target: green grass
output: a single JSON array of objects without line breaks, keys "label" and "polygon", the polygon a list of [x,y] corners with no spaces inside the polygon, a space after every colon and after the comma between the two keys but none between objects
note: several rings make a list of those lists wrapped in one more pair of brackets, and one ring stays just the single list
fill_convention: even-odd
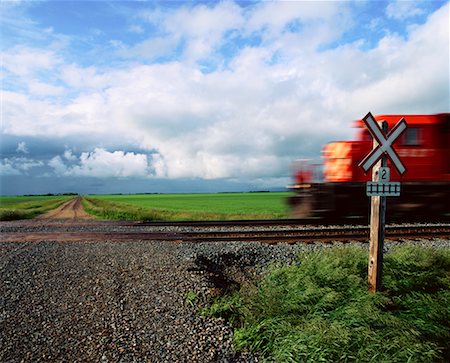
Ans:
[{"label": "green grass", "polygon": [[288,207],[285,200],[291,193],[280,192],[278,193],[234,193],[212,194],[182,194],[128,195],[98,195],[86,197],[84,207],[90,213],[102,218],[113,219],[138,220],[190,220],[255,219],[288,218]]},{"label": "green grass", "polygon": [[18,196],[10,197],[0,196],[0,220],[2,221],[33,218],[39,215],[57,207],[74,196]]},{"label": "green grass", "polygon": [[301,254],[298,265],[274,268],[253,288],[239,291],[220,298],[205,310],[206,314],[225,317],[235,326],[234,343],[237,350],[245,348],[258,351],[269,361],[286,362],[436,362],[450,361],[450,251],[415,247],[398,247],[385,255],[383,289],[382,293],[371,294],[367,292],[367,267],[368,253],[359,247],[348,247]]}]

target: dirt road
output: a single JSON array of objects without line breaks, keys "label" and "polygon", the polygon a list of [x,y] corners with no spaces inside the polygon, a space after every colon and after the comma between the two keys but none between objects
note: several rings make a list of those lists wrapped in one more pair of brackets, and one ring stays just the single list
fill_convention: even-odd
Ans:
[{"label": "dirt road", "polygon": [[93,219],[93,217],[85,212],[82,205],[81,200],[82,202],[82,197],[78,196],[78,197],[71,199],[63,204],[59,207],[44,214],[36,219],[42,220],[51,219],[67,219],[71,220],[82,219]]}]

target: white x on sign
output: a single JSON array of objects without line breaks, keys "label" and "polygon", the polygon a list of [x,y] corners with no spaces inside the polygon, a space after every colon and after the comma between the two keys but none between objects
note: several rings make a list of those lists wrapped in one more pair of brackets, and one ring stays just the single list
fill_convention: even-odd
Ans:
[{"label": "white x on sign", "polygon": [[372,135],[378,142],[378,146],[371,151],[359,164],[363,169],[366,174],[372,166],[385,154],[390,158],[394,166],[401,176],[405,173],[406,169],[396,152],[392,147],[392,145],[397,138],[406,130],[407,124],[404,118],[401,118],[399,122],[395,125],[389,133],[385,136],[382,130],[370,112],[363,118],[363,121]]}]

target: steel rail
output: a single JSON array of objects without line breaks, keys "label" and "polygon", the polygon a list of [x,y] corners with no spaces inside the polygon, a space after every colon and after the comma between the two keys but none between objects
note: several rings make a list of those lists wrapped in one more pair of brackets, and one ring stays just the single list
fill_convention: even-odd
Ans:
[{"label": "steel rail", "polygon": [[[313,226],[322,225],[337,225],[341,226],[350,225],[368,225],[369,221],[368,216],[364,217],[330,218],[315,218],[293,219],[242,220],[223,220],[201,221],[148,221],[128,222],[132,225],[162,227],[178,226],[187,227],[209,227],[238,226],[305,226],[309,225]],[[395,218],[390,218],[389,223],[428,223],[432,224],[439,223],[450,224],[450,215],[429,220],[398,220]]]},{"label": "steel rail", "polygon": [[338,225],[359,224],[367,224],[368,220],[367,217],[363,218],[350,218],[337,220],[326,220],[317,218],[295,219],[284,219],[240,220],[218,220],[196,221],[146,221],[134,222],[133,225],[163,227],[177,226],[188,227],[219,227],[230,226],[235,227],[242,226],[240,227],[249,226],[293,226],[316,225],[321,225],[334,224]]},{"label": "steel rail", "polygon": [[[334,228],[294,230],[260,231],[231,231],[209,232],[194,232],[182,234],[180,237],[183,241],[200,242],[253,241],[272,242],[283,242],[292,243],[318,240],[319,241],[355,240],[360,241],[368,241],[369,235],[369,227],[352,227],[350,228]],[[449,238],[450,234],[450,226],[422,226],[418,227],[404,226],[386,227],[386,239],[437,237]]]}]

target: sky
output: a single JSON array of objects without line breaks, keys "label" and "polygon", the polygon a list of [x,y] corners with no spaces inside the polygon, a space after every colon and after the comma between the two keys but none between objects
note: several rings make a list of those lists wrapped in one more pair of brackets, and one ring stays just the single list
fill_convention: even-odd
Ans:
[{"label": "sky", "polygon": [[450,112],[449,41],[449,1],[274,1],[2,1],[0,5],[1,71],[0,195],[13,195],[75,192],[80,194],[101,193],[158,193],[281,190],[290,183],[292,162],[300,158],[320,162],[322,145],[331,141],[352,139],[355,133],[351,122],[371,111],[374,115]]}]

